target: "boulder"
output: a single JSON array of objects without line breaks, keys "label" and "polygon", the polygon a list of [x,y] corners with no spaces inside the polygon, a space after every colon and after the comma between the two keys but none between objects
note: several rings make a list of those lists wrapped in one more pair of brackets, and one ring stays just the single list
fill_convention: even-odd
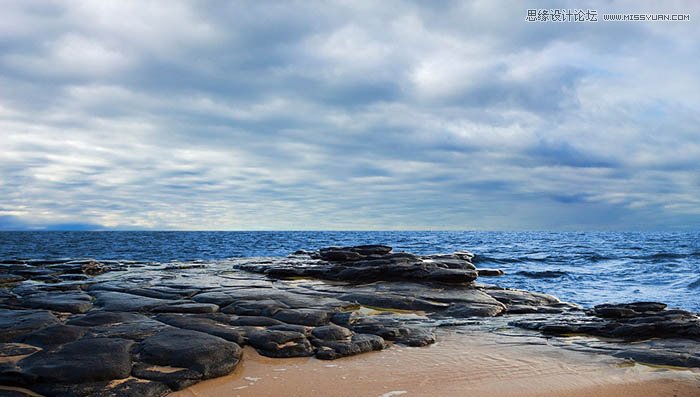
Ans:
[{"label": "boulder", "polygon": [[234,370],[242,355],[242,350],[237,344],[218,337],[195,331],[180,329],[167,329],[144,340],[140,343],[140,360],[146,363],[164,366],[187,368],[202,374],[202,380],[225,375]]},{"label": "boulder", "polygon": [[131,361],[130,350],[134,342],[126,339],[108,338],[88,338],[68,343],[53,351],[45,350],[34,354],[18,362],[21,377],[30,383],[81,383],[125,378],[129,376],[131,371]]},{"label": "boulder", "polygon": [[253,332],[248,336],[249,344],[255,348],[259,353],[265,356],[278,358],[310,356],[314,354],[314,349],[304,334],[290,331],[264,330]]}]

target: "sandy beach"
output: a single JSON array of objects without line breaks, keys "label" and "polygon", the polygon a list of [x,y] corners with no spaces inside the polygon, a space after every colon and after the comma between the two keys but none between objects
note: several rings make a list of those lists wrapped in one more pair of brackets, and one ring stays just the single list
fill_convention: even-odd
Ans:
[{"label": "sandy beach", "polygon": [[700,396],[700,372],[696,371],[647,366],[605,356],[572,351],[549,345],[540,338],[525,338],[521,340],[489,333],[459,333],[451,331],[440,331],[438,344],[422,348],[413,348],[394,345],[387,350],[331,361],[325,361],[309,358],[274,359],[259,355],[253,348],[245,348],[243,363],[231,375],[203,382],[169,396],[175,397],[272,396],[306,396],[313,395],[336,396],[485,396],[496,397],[519,396]]}]

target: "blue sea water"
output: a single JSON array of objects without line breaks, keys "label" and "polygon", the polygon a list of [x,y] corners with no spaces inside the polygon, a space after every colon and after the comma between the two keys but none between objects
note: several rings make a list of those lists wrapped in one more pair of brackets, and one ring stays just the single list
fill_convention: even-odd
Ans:
[{"label": "blue sea water", "polygon": [[399,250],[422,254],[468,250],[477,254],[477,267],[502,268],[507,275],[496,278],[479,278],[481,282],[553,294],[565,300],[588,306],[606,302],[661,301],[673,306],[700,312],[700,232],[513,232],[362,231],[284,231],[256,232],[0,232],[0,259],[24,258],[33,259],[84,258],[149,261],[158,262],[200,260],[217,260],[236,257],[285,256],[298,249],[314,249],[326,246],[377,243],[390,245]]}]

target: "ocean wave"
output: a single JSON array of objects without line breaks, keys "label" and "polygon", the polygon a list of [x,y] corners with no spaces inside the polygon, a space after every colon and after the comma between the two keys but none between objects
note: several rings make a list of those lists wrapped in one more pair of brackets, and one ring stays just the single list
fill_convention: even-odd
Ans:
[{"label": "ocean wave", "polygon": [[525,256],[508,258],[498,258],[481,255],[476,255],[472,260],[474,264],[481,263],[486,263],[507,264],[511,263],[532,262],[550,262],[559,260],[561,258],[549,256],[543,257],[529,257]]},{"label": "ocean wave", "polygon": [[700,288],[700,278],[698,278],[698,279],[688,285],[688,288],[692,289],[696,289]]},{"label": "ocean wave", "polygon": [[693,257],[700,256],[700,252],[684,253],[660,252],[655,254],[636,256],[630,256],[627,258],[638,260],[662,261],[667,260],[677,259],[681,259]]}]

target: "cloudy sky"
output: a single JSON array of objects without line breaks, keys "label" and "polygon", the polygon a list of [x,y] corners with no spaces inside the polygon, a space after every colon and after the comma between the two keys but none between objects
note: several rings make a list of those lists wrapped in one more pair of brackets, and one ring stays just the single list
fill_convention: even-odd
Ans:
[{"label": "cloudy sky", "polygon": [[[4,0],[0,14],[0,229],[46,228],[189,229],[486,229],[505,230],[696,229],[700,228],[700,6],[697,2],[602,2],[590,6],[599,12],[689,12],[691,22],[529,23],[525,19],[529,1],[421,2],[377,1],[300,2],[50,1]],[[576,8],[576,3],[557,2],[558,8]],[[547,9],[545,2],[530,2]]]}]

